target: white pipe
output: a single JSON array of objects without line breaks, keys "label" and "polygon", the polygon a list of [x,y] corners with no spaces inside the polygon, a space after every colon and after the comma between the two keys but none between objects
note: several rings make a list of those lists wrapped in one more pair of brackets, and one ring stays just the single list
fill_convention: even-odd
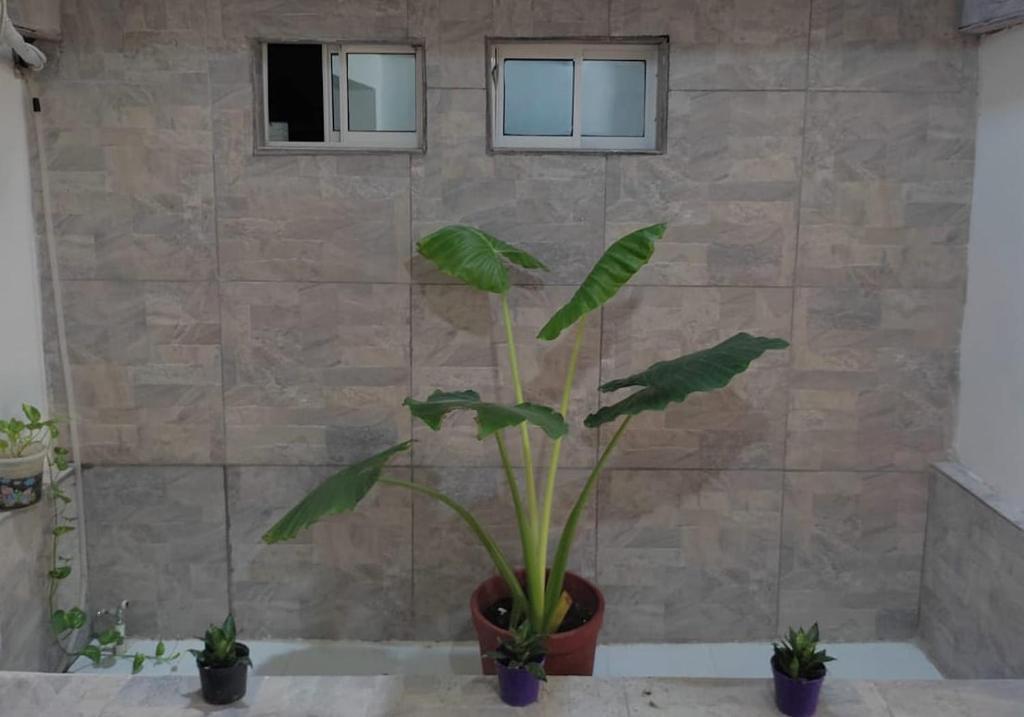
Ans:
[{"label": "white pipe", "polygon": [[38,71],[45,67],[47,60],[46,55],[36,47],[28,43],[14,25],[8,13],[7,0],[0,0],[0,43],[9,46],[22,61],[26,65],[33,70]]},{"label": "white pipe", "polygon": [[[88,572],[86,544],[86,522],[85,518],[77,408],[71,369],[63,306],[62,287],[56,251],[55,233],[53,224],[46,151],[41,113],[30,107],[29,111],[33,119],[41,194],[41,209],[43,215],[46,245],[51,278],[52,294],[55,310],[58,344],[67,403],[68,419],[75,483],[75,496],[76,534],[78,541],[78,606],[84,606],[86,601]],[[26,76],[29,100],[39,96],[34,80]],[[77,632],[72,639],[72,645],[76,644],[78,637]]]}]

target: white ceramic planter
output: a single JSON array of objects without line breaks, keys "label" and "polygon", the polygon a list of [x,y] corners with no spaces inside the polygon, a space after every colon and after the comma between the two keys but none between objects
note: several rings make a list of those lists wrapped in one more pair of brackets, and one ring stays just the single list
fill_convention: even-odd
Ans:
[{"label": "white ceramic planter", "polygon": [[46,448],[42,447],[35,453],[15,458],[0,458],[0,510],[12,510],[29,506],[38,502],[42,496],[44,466],[46,457]]}]

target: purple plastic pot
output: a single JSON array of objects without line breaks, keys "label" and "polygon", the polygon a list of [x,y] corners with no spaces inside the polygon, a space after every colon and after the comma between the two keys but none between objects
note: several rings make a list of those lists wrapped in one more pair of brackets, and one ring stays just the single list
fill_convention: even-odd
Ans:
[{"label": "purple plastic pot", "polygon": [[780,712],[790,717],[811,717],[816,713],[820,691],[826,675],[813,679],[793,679],[778,669],[773,658],[772,663],[774,679],[776,705]]},{"label": "purple plastic pot", "polygon": [[540,680],[526,670],[507,667],[499,662],[495,665],[499,684],[499,690],[502,701],[507,705],[519,707],[532,704],[538,700],[540,684]]}]

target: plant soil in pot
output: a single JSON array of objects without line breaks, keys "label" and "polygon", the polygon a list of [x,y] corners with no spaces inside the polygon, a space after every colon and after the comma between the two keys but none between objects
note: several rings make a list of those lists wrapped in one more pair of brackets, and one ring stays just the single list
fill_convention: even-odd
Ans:
[{"label": "plant soil in pot", "polygon": [[235,625],[233,617],[229,615],[222,626],[212,626],[207,630],[204,640],[204,649],[190,651],[195,655],[199,672],[203,698],[208,704],[221,705],[233,703],[245,697],[247,686],[247,674],[251,664],[248,646],[235,641]]},{"label": "plant soil in pot", "polygon": [[36,452],[30,455],[13,458],[0,458],[0,510],[12,510],[29,506],[39,502],[42,496],[43,475],[46,451],[43,447]]},{"label": "plant soil in pot", "polygon": [[792,717],[812,717],[816,711],[820,693],[827,671],[824,663],[835,660],[823,651],[817,650],[819,628],[815,623],[809,631],[790,629],[787,637],[779,644],[775,644],[771,663],[773,671],[776,706],[782,714]]},{"label": "plant soil in pot", "polygon": [[[602,592],[589,581],[571,572],[566,572],[563,586],[573,599],[573,605],[560,627],[565,629],[549,635],[546,644],[545,672],[550,675],[563,676],[567,675],[588,676],[592,675],[598,637],[603,621],[605,602]],[[481,648],[481,666],[485,674],[496,674],[495,661],[487,655],[496,651],[500,642],[511,638],[512,634],[507,628],[507,612],[504,613],[504,622],[495,614],[509,599],[509,590],[503,578],[495,576],[480,584],[472,595],[470,602],[471,615]]]}]

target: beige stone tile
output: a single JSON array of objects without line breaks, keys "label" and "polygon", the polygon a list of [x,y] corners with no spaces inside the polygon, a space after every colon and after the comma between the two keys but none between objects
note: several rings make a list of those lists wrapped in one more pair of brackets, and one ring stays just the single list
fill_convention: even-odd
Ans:
[{"label": "beige stone tile", "polygon": [[493,34],[494,25],[492,3],[473,0],[409,0],[409,16],[410,36],[424,38],[426,49],[426,86],[433,88],[485,88],[485,37]]},{"label": "beige stone tile", "polygon": [[669,103],[668,154],[656,157],[632,156],[609,157],[607,172],[607,244],[635,228],[665,221],[670,226],[647,267],[638,274],[635,283],[659,285],[788,285],[791,281],[796,248],[803,98],[799,93],[672,92]]},{"label": "beige stone tile", "polygon": [[603,638],[612,642],[732,641],[764,639],[775,635],[782,473],[765,471],[688,471],[672,470],[640,471],[610,470],[600,479],[598,505],[598,579],[608,602]]},{"label": "beige stone tile", "polygon": [[229,463],[301,464],[350,463],[409,438],[410,418],[401,404],[409,392],[409,287],[397,285],[262,282],[224,284],[225,404]]},{"label": "beige stone tile", "polygon": [[[781,468],[784,453],[788,355],[784,350],[765,353],[748,371],[719,391],[691,395],[683,404],[670,404],[664,411],[646,413],[634,418],[611,458],[611,466],[641,468]],[[641,371],[654,363],[710,347],[743,330],[758,335],[788,339],[792,293],[789,289],[650,287],[626,288],[604,308],[601,382],[605,382]],[[630,395],[628,389],[600,396],[605,406]],[[602,427],[602,441],[608,441],[614,428]]]},{"label": "beige stone tile", "polygon": [[671,88],[676,89],[799,89],[806,86],[806,56],[810,0],[771,0],[767,2],[721,2],[713,0],[611,0],[611,32],[615,35],[669,35],[671,43]]},{"label": "beige stone tile", "polygon": [[[326,519],[287,542],[266,546],[260,537],[289,509],[337,468],[321,466],[249,466],[228,468],[227,489],[232,557],[232,605],[241,629],[247,637],[382,640],[412,638],[412,517],[411,498],[406,490],[377,485],[352,513]],[[408,481],[409,469],[388,468],[385,475]]]},{"label": "beige stone tile", "polygon": [[960,290],[886,289],[796,289],[787,451],[787,468],[822,470],[923,470],[928,462],[943,458],[951,434],[950,416],[954,398],[956,359],[962,308]]},{"label": "beige stone tile", "polygon": [[966,251],[973,172],[974,138],[973,98],[956,94],[855,93],[810,93],[809,98],[803,181],[797,284],[805,286],[962,287],[966,270]]},{"label": "beige stone tile", "polygon": [[[448,507],[427,496],[417,494],[414,499],[414,541],[415,545],[414,582],[414,639],[425,640],[473,639],[468,604],[472,590],[495,572],[488,555],[464,522]],[[442,491],[470,510],[494,538],[511,564],[520,568],[522,551],[512,503],[504,474],[499,468],[418,468],[414,470],[414,481]],[[553,519],[549,547],[549,558],[553,555],[565,520],[583,486],[588,472],[565,468],[559,474],[552,511]],[[594,577],[596,508],[593,499],[579,521],[569,569],[589,578]]]},{"label": "beige stone tile", "polygon": [[819,622],[824,640],[900,640],[912,637],[916,632],[919,585],[927,504],[927,488],[923,473],[884,473],[792,472],[786,473],[783,514],[779,629]]},{"label": "beige stone tile", "polygon": [[96,468],[85,473],[83,483],[88,529],[86,533],[90,574],[88,597],[90,609],[114,609],[122,599],[131,601],[126,616],[129,636],[151,638],[190,638],[201,634],[211,622],[221,622],[228,611],[228,573],[223,468],[211,466],[128,466]]},{"label": "beige stone tile", "polygon": [[367,41],[405,39],[408,31],[407,0],[383,0],[372,2],[361,0],[305,0],[299,3],[288,0],[220,0],[223,37],[230,42],[245,41],[256,37],[286,40],[307,40],[321,38],[344,40]]},{"label": "beige stone tile", "polygon": [[814,0],[811,22],[810,51],[810,87],[818,89],[863,89],[896,91],[965,89],[973,81],[976,69],[976,40],[958,33],[960,5],[956,0],[902,0],[896,3],[885,0]]},{"label": "beige stone tile", "polygon": [[499,36],[545,37],[571,37],[604,36],[609,34],[609,0],[493,0],[495,32]]},{"label": "beige stone tile", "polygon": [[[465,286],[423,286],[413,288],[413,396],[423,401],[435,390],[476,390],[484,400],[516,404],[514,386],[498,299]],[[540,328],[573,294],[567,287],[532,287],[515,289],[510,296],[512,319],[525,400],[559,409],[574,337],[574,329],[551,343],[535,338]],[[562,440],[561,465],[587,468],[594,464],[597,433],[583,426],[583,418],[597,408],[599,337],[598,317],[589,318],[569,404],[569,434]],[[465,465],[501,466],[494,438],[478,442],[476,424],[469,412],[449,416],[438,433],[416,420],[413,427],[415,464],[436,466]],[[531,442],[538,473],[547,465],[552,443],[540,429],[531,429]],[[518,429],[504,431],[510,458],[515,465],[523,465]]]},{"label": "beige stone tile", "polygon": [[221,392],[219,305],[216,285],[205,282],[135,282],[65,281],[64,307],[72,376],[75,387],[82,461],[105,463],[207,463],[223,461],[223,410]]}]

